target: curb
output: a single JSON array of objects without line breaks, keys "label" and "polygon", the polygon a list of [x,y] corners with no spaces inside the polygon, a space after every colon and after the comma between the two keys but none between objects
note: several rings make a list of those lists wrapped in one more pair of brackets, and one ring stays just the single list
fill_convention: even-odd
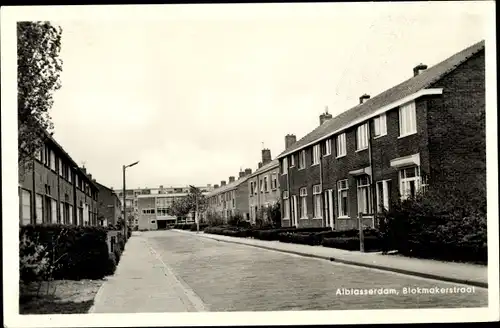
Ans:
[{"label": "curb", "polygon": [[108,279],[104,280],[94,297],[92,305],[88,311],[87,313],[92,314],[90,313],[95,313],[95,307],[96,301],[100,299],[102,296],[103,292],[102,292],[104,284],[105,284],[107,280]]},{"label": "curb", "polygon": [[215,237],[198,235],[200,237],[219,241],[255,247],[263,249],[270,250],[307,257],[308,257],[326,260],[333,262],[369,268],[392,272],[413,276],[455,283],[468,285],[483,288],[488,288],[488,283],[483,282],[457,278],[438,275],[391,267],[367,263],[364,263],[350,260],[338,259],[332,257],[324,256],[297,251],[285,250],[268,246],[251,244],[237,241],[218,239]]}]

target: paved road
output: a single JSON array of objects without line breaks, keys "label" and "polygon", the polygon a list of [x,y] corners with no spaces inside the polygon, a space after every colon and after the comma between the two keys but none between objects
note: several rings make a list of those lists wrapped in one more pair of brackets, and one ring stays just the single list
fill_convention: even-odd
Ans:
[{"label": "paved road", "polygon": [[[323,260],[292,255],[248,246],[222,242],[172,231],[156,231],[142,234],[151,248],[158,254],[163,262],[176,277],[199,297],[209,311],[260,311],[370,309],[477,307],[487,306],[487,290],[476,287],[464,293],[450,289],[465,286],[381,271],[333,263]],[[449,293],[429,294],[418,294],[417,288],[433,288],[432,287],[446,288]],[[405,288],[413,288],[417,294],[405,294]],[[374,289],[371,294],[359,295],[368,292],[367,289]],[[351,295],[344,294],[344,289],[351,291]]]}]

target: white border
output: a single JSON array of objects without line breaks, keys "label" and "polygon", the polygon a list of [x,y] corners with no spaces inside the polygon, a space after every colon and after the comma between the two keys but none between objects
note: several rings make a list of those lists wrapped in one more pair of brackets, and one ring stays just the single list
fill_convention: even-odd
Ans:
[{"label": "white border", "polygon": [[[277,16],[275,10],[257,10],[258,6],[250,5],[203,5],[133,6],[1,7],[1,78],[2,112],[1,116],[2,148],[2,171],[3,224],[4,292],[3,296],[5,327],[26,327],[153,326],[160,326],[166,323],[170,326],[198,326],[247,324],[252,325],[287,324],[298,325],[303,324],[392,323],[453,322],[493,321],[499,319],[498,220],[498,187],[496,105],[496,37],[495,2],[489,1],[489,18],[486,42],[486,104],[488,213],[489,275],[489,307],[478,309],[380,310],[310,311],[273,312],[190,313],[106,314],[62,315],[18,315],[18,300],[18,275],[18,216],[17,148],[16,114],[16,33],[15,22],[21,20],[70,20],[92,17],[97,20],[130,19],[137,21],[155,19],[208,19],[240,19],[251,18],[266,19],[302,17],[327,17],[323,9],[327,6],[351,6],[363,11],[367,4],[362,3],[316,4],[272,4],[259,6],[269,9],[279,9]],[[422,5],[411,4],[383,3],[379,6],[393,7],[400,5]]]}]

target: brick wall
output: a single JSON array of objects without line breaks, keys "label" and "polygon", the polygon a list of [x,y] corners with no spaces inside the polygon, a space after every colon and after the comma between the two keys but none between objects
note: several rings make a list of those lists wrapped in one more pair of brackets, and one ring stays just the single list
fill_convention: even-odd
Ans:
[{"label": "brick wall", "polygon": [[428,100],[429,113],[428,118],[429,148],[431,156],[430,164],[431,178],[430,183],[438,188],[441,194],[445,195],[454,190],[462,191],[467,195],[467,199],[476,200],[479,194],[484,199],[486,190],[486,156],[485,133],[485,59],[484,49],[457,67],[454,71],[435,83],[433,87],[442,87],[444,91],[442,97],[433,97]]}]

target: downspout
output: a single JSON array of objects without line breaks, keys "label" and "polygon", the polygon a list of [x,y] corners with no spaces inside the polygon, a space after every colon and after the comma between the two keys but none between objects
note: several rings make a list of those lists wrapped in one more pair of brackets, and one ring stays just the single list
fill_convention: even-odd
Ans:
[{"label": "downspout", "polygon": [[[319,163],[320,177],[320,190],[321,190],[320,194],[320,198],[323,203],[323,184],[322,169],[323,153],[322,155],[321,142],[320,144],[320,159]],[[326,219],[326,214],[322,221],[324,223],[325,228],[327,224]],[[314,194],[313,197],[313,206],[315,206],[314,201]],[[324,210],[324,205],[323,208]]]},{"label": "downspout", "polygon": [[[295,218],[297,216],[297,212],[296,214],[293,208],[292,210],[292,204],[291,201],[292,197],[290,187],[290,177],[291,171],[289,167],[288,158],[287,159],[287,178],[286,176],[287,182],[288,199],[289,207],[289,213],[290,219],[289,217],[290,223],[290,227],[292,227],[292,216],[291,214],[293,210],[294,213]],[[298,227],[298,224],[297,225]]]},{"label": "downspout", "polygon": [[369,138],[368,142],[369,160],[369,166],[371,171],[370,184],[371,194],[372,198],[373,214],[373,224],[375,228],[376,217],[378,213],[378,207],[376,203],[376,197],[375,182],[374,175],[373,162],[372,141],[372,134],[370,121],[368,121],[368,134]]},{"label": "downspout", "polygon": [[32,201],[31,199],[32,205],[32,210],[31,208],[32,216],[31,224],[36,224],[36,180],[35,168],[36,166],[36,161],[37,160],[33,159],[32,181],[33,183],[32,192],[33,190],[32,197]]}]

